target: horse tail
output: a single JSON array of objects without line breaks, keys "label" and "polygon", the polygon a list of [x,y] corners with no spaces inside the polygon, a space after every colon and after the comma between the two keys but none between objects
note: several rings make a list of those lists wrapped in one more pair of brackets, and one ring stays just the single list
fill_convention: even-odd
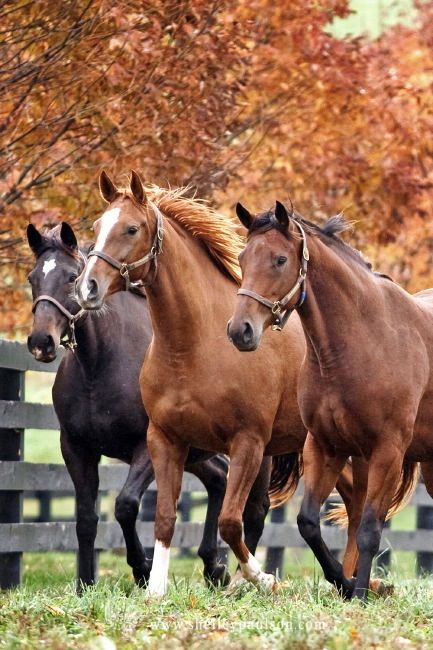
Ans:
[{"label": "horse tail", "polygon": [[270,508],[272,509],[283,505],[295,492],[303,472],[302,452],[296,452],[272,457],[272,466],[270,482],[268,493],[270,500]]},{"label": "horse tail", "polygon": [[416,488],[420,474],[420,464],[415,461],[411,461],[405,458],[404,460],[399,484],[392,500],[391,505],[386,516],[386,520],[388,520],[403,509],[409,502]]},{"label": "horse tail", "polygon": [[[420,471],[420,464],[415,461],[411,461],[404,457],[399,483],[392,499],[390,507],[386,516],[386,520],[390,519],[404,508],[410,500],[416,488],[419,479]],[[322,520],[329,521],[342,527],[347,527],[348,523],[347,511],[344,504],[339,504],[332,507],[328,513],[324,516]]]}]

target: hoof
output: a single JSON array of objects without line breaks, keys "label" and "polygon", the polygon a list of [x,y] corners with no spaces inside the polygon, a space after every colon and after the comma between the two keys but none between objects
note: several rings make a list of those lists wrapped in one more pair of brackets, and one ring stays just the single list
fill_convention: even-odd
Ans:
[{"label": "hoof", "polygon": [[138,568],[133,568],[133,575],[136,585],[140,587],[146,587],[148,583],[152,566],[150,562],[146,562],[142,567]]},{"label": "hoof", "polygon": [[347,601],[351,600],[353,596],[355,587],[355,578],[347,579],[345,578],[341,585],[333,584],[342,598]]},{"label": "hoof", "polygon": [[369,587],[370,591],[374,593],[379,596],[384,597],[392,595],[394,592],[394,585],[388,585],[384,584],[382,580],[378,579],[373,579],[375,580],[370,580]]},{"label": "hoof", "polygon": [[259,589],[269,593],[276,591],[278,583],[276,577],[272,574],[268,574],[262,571],[257,577],[254,583]]},{"label": "hoof", "polygon": [[249,584],[247,580],[243,577],[241,571],[238,569],[235,574],[231,579],[225,591],[226,595],[231,595],[235,593],[238,589],[245,585]]},{"label": "hoof", "polygon": [[206,584],[210,587],[225,587],[229,584],[231,579],[230,574],[227,568],[224,564],[217,564],[210,568],[204,568],[204,576]]}]

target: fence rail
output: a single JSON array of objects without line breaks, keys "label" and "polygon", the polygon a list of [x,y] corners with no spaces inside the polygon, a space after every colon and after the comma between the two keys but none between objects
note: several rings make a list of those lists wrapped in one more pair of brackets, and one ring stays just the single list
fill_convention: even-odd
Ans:
[{"label": "fence rail", "polygon": [[[74,522],[23,523],[23,494],[29,492],[59,494],[73,492],[72,482],[64,465],[32,463],[23,460],[24,429],[58,429],[59,425],[52,405],[35,404],[24,402],[24,377],[27,370],[56,372],[60,360],[49,364],[42,364],[34,360],[24,344],[0,340],[0,587],[5,588],[19,584],[21,579],[21,553],[33,551],[77,551],[77,543]],[[410,503],[418,508],[417,530],[411,531],[385,529],[380,547],[417,552],[420,570],[433,570],[433,504],[423,485],[419,485]],[[281,563],[283,549],[288,547],[305,548],[305,542],[300,536],[294,522],[283,521],[284,516],[274,517],[274,523],[267,523],[260,543]],[[186,548],[200,545],[204,524],[195,522],[177,522],[173,543],[173,547]],[[119,491],[126,479],[128,467],[122,464],[100,465],[100,492]],[[124,547],[124,542],[120,527],[116,522],[100,522],[96,542],[96,550],[105,550]],[[346,531],[327,525],[322,533],[330,548],[337,551],[345,547]],[[153,546],[153,522],[138,522],[137,526],[140,539],[145,547]],[[204,492],[204,487],[197,478],[185,473],[181,490],[185,493]],[[154,482],[148,490],[156,490]],[[301,485],[297,494],[301,494]]]}]

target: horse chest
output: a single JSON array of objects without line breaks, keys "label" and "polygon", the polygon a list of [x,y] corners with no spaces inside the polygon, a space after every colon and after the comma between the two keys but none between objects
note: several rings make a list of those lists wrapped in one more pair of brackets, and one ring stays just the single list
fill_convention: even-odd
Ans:
[{"label": "horse chest", "polygon": [[371,429],[367,417],[359,411],[357,404],[353,404],[339,391],[328,387],[320,391],[308,390],[300,393],[299,400],[302,418],[307,429],[311,432],[318,442],[330,452],[343,451],[351,454],[366,445],[366,432]]}]

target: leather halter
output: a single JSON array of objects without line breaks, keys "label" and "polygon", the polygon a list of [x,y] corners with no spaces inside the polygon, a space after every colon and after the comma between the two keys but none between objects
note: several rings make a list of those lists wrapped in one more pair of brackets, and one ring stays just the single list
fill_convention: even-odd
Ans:
[{"label": "leather halter", "polygon": [[[271,310],[273,322],[271,328],[278,331],[282,330],[293,311],[302,305],[306,297],[306,289],[305,284],[309,258],[309,253],[307,245],[305,232],[301,224],[297,221],[293,220],[300,231],[302,238],[302,251],[301,264],[297,281],[287,294],[282,298],[273,302],[251,290],[240,288],[237,293],[239,295],[244,295],[256,300]],[[293,306],[287,307],[288,303],[299,289],[302,289],[298,300]]]},{"label": "leather halter", "polygon": [[[80,309],[76,314],[72,314],[69,310],[53,297],[47,294],[42,294],[36,298],[32,305],[32,313],[35,313],[37,304],[41,301],[46,301],[52,303],[68,320],[68,331],[66,339],[60,340],[63,347],[70,349],[73,353],[77,345],[75,331],[75,322],[85,313],[85,309]],[[86,259],[82,252],[78,250],[80,256],[85,265]]]},{"label": "leather halter", "polygon": [[77,347],[75,332],[75,322],[86,312],[82,308],[77,314],[73,314],[68,310],[59,302],[51,296],[44,294],[42,294],[35,299],[32,306],[32,313],[35,313],[36,307],[40,301],[46,301],[51,303],[56,306],[59,311],[68,319],[68,325],[69,329],[67,339],[61,340],[61,344],[72,351]]},{"label": "leather halter", "polygon": [[164,233],[162,213],[156,205],[149,201],[149,203],[153,209],[157,219],[157,227],[150,251],[143,257],[133,263],[120,262],[106,253],[97,250],[93,250],[88,253],[88,257],[96,256],[102,259],[114,268],[118,269],[120,274],[125,280],[126,286],[126,290],[129,290],[131,283],[129,276],[129,272],[143,265],[152,260],[155,260],[155,274],[156,272],[156,258],[162,251],[163,237]]}]

